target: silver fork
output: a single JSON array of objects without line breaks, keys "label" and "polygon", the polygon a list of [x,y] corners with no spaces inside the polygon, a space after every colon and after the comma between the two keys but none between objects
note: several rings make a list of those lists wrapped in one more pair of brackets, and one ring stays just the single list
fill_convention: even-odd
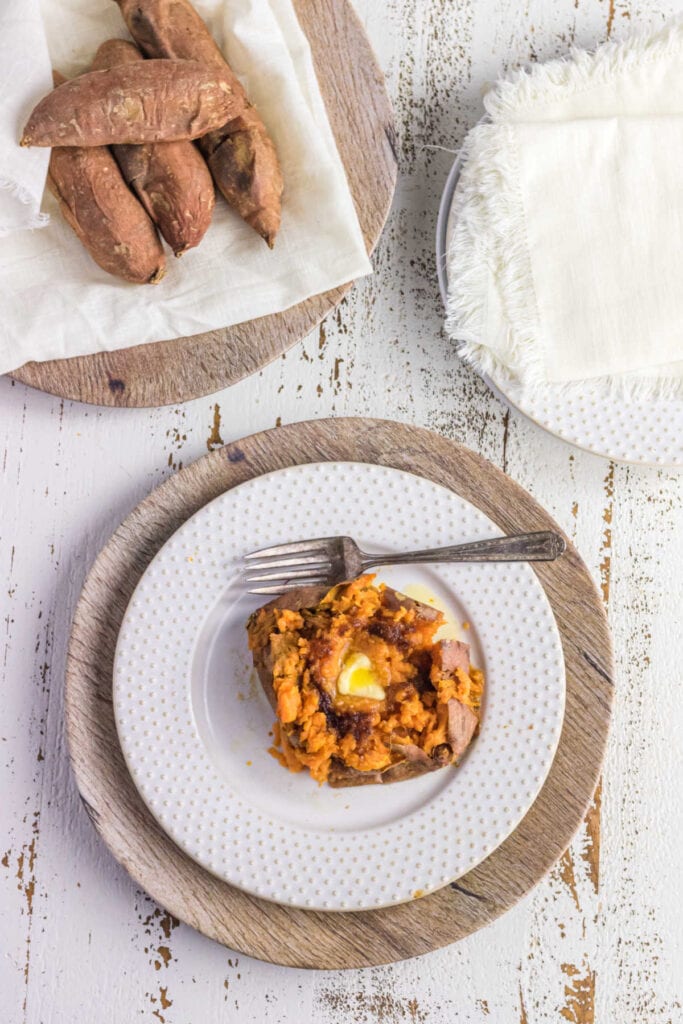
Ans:
[{"label": "silver fork", "polygon": [[562,537],[552,531],[541,531],[479,541],[447,547],[422,550],[398,554],[371,554],[362,551],[350,537],[340,536],[307,540],[272,546],[245,555],[245,583],[266,585],[250,588],[249,593],[261,595],[277,595],[301,586],[318,585],[331,587],[338,583],[355,578],[372,567],[381,566],[444,562],[485,562],[552,561],[564,552],[566,545]]}]

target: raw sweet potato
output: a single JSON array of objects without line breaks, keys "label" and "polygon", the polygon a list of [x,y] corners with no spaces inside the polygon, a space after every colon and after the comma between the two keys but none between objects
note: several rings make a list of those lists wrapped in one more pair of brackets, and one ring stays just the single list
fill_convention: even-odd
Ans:
[{"label": "raw sweet potato", "polygon": [[[96,263],[106,271],[135,283],[157,283],[165,274],[165,258],[161,244],[153,224],[144,209],[128,188],[110,151],[105,147],[59,147],[53,149],[50,159],[47,183],[50,190],[57,200],[63,215]],[[65,80],[55,73],[55,84]]]},{"label": "raw sweet potato", "polygon": [[234,94],[243,100],[243,109],[228,119],[224,124],[201,139],[200,145],[217,186],[228,202],[245,221],[258,232],[272,249],[280,225],[281,215],[282,176],[275,148],[255,107],[249,103],[241,83],[232,72],[202,19],[188,0],[117,0],[129,30],[136,41],[148,56],[155,58],[177,58],[194,59],[228,73]]},{"label": "raw sweet potato", "polygon": [[[198,245],[210,224],[215,202],[215,193],[211,175],[203,158],[192,142],[188,141],[149,143],[142,145],[115,145],[112,150],[127,183],[131,187],[177,257]],[[111,39],[100,46],[93,61],[92,70],[101,70],[123,64],[140,62],[145,59],[133,43],[120,39]]]},{"label": "raw sweet potato", "polygon": [[243,109],[243,98],[234,92],[230,75],[220,69],[191,61],[150,60],[87,73],[63,84],[41,100],[31,113],[21,141],[22,146],[78,146],[85,147],[126,143],[139,143],[197,138],[220,126]]},{"label": "raw sweet potato", "polygon": [[298,771],[305,767],[316,781],[338,787],[401,782],[458,763],[478,731],[484,681],[482,673],[470,665],[468,644],[434,637],[444,618],[441,612],[384,586],[374,587],[372,575],[333,587],[302,587],[274,599],[250,617],[247,628],[255,669],[276,716],[274,754],[289,770]]}]

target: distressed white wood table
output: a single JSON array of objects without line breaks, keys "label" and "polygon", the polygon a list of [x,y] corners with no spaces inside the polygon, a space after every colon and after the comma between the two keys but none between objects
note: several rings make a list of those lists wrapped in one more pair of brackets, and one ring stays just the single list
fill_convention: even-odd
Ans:
[{"label": "distressed white wood table", "polygon": [[[255,377],[209,399],[160,410],[102,410],[52,398],[2,378],[0,384],[0,575],[2,579],[0,661],[0,1017],[9,1024],[83,1024],[145,1020],[182,1024],[211,1022],[401,1024],[485,1023],[674,1024],[683,1021],[683,928],[680,851],[683,840],[683,717],[681,611],[683,604],[683,475],[616,465],[569,448],[504,408],[472,373],[458,364],[441,330],[432,238],[439,194],[462,133],[478,118],[481,87],[502,68],[622,34],[632,25],[653,26],[683,8],[683,0],[479,0],[363,0],[357,5],[388,75],[401,137],[401,178],[393,214],[375,257],[375,277],[362,283],[313,337]],[[118,522],[161,480],[211,447],[277,423],[337,414],[383,416],[427,425],[480,451],[531,491],[572,535],[601,588],[614,632],[617,661],[615,717],[603,780],[584,826],[556,869],[524,902],[495,924],[450,949],[392,967],[342,973],[290,971],[236,956],[174,920],[139,890],[98,841],[77,796],[69,770],[62,723],[63,673],[70,618],[87,568]]]}]

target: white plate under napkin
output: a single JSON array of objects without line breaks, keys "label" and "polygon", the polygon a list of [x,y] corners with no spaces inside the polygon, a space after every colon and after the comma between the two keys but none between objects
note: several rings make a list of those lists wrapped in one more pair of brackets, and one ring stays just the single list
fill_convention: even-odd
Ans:
[{"label": "white plate under napkin", "polygon": [[650,34],[634,33],[621,42],[607,41],[592,53],[573,49],[565,59],[530,65],[497,82],[485,95],[486,117],[468,134],[443,196],[437,244],[440,279],[448,314],[446,326],[461,354],[529,416],[574,443],[615,459],[658,464],[680,464],[683,459],[683,308],[679,261],[683,223],[683,186],[679,168],[683,158],[683,19],[674,19]]},{"label": "white plate under napkin", "polygon": [[[631,401],[627,404],[614,393],[604,395],[594,383],[586,382],[582,396],[559,385],[549,384],[535,392],[526,391],[517,380],[497,369],[482,376],[497,395],[550,433],[578,447],[613,460],[648,465],[683,467],[683,404],[680,400],[662,399],[655,403],[648,401]],[[437,269],[442,300],[446,306],[448,291],[447,252],[452,225],[451,208],[462,161],[457,157],[452,167],[442,195],[437,223],[436,240]]]}]

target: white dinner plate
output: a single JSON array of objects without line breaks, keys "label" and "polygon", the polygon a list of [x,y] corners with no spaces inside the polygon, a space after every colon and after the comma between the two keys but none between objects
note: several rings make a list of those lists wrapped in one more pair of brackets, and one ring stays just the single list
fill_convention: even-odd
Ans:
[{"label": "white dinner plate", "polygon": [[561,733],[566,683],[561,644],[549,602],[528,564],[410,566],[381,571],[378,578],[415,596],[429,592],[472,646],[472,662],[483,669],[487,679],[481,729],[461,765],[398,784],[336,790],[316,784],[307,773],[291,774],[268,753],[274,716],[253,671],[244,624],[259,602],[245,595],[238,573],[241,557],[251,550],[292,539],[347,533],[369,550],[398,551],[501,535],[492,522],[453,492],[413,474],[365,463],[323,463],[298,466],[258,477],[221,495],[189,519],[158,552],[135,590],[120,630],[114,666],[114,708],[121,745],[131,774],[144,801],[169,836],[202,866],[243,890],[286,905],[324,910],[357,910],[401,903],[444,886],[474,867],[511,833],[533,803],[549,771]]},{"label": "white dinner plate", "polygon": [[[675,399],[652,401],[625,401],[617,396],[599,395],[594,384],[587,380],[581,396],[559,385],[549,384],[531,394],[525,393],[517,380],[501,371],[491,375],[481,375],[497,396],[517,409],[544,429],[578,447],[617,461],[664,466],[683,466],[683,401]],[[448,291],[447,254],[452,225],[451,210],[462,161],[459,156],[453,164],[442,196],[437,223],[436,252],[440,291],[445,307]]]}]

